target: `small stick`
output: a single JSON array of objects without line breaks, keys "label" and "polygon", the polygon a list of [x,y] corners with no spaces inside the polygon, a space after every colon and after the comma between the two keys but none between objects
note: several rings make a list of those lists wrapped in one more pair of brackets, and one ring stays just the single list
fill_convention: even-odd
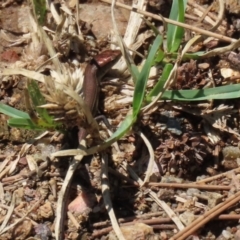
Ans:
[{"label": "small stick", "polygon": [[[171,218],[167,217],[163,217],[165,218],[158,216],[163,214],[163,212],[156,212],[158,213],[153,213],[140,215],[124,218],[117,219],[120,224],[120,226],[123,226],[125,224],[131,225],[137,222],[142,222],[146,224],[159,224],[168,223],[172,222]],[[240,214],[222,214],[213,219],[210,221],[229,220],[239,220],[240,218]],[[108,221],[104,221],[104,222],[93,223],[93,228],[98,228],[106,226],[109,226],[111,223]],[[154,218],[152,219],[144,219],[145,217],[149,217],[147,216],[152,217]],[[150,222],[147,222],[147,220],[152,220]],[[184,211],[186,211],[186,209],[181,210]],[[151,222],[153,220],[155,221]]]},{"label": "small stick", "polygon": [[190,188],[202,189],[209,190],[230,190],[231,188],[230,186],[214,185],[209,185],[194,183],[181,183],[183,184],[177,183],[148,183],[149,186],[161,187],[172,188],[185,188],[183,189]]},{"label": "small stick", "polygon": [[[119,220],[117,221],[121,224],[131,221],[137,221],[143,219],[155,217],[155,218],[160,216],[164,213],[162,212],[153,212],[155,213],[150,213],[134,216],[122,218],[117,219]],[[97,228],[110,225],[111,223],[108,221],[103,221],[101,222],[93,223],[92,227]],[[171,219],[169,218],[161,218],[162,220],[164,219],[166,220],[162,222],[171,222]],[[1,203],[0,206],[1,208]]]},{"label": "small stick", "polygon": [[236,173],[235,174],[240,172],[240,167],[233,170],[231,170],[227,172],[223,173],[207,178],[200,180],[192,184],[202,184],[213,181],[218,179],[223,178],[232,173]]},{"label": "small stick", "polygon": [[[120,226],[134,225],[137,222],[145,223],[155,229],[171,229],[176,228],[176,225],[172,224],[165,224],[172,222],[171,218],[158,218],[147,220],[138,220],[135,216],[130,218],[132,218],[132,221],[130,222],[125,223],[121,223]],[[212,221],[221,220],[238,220],[240,219],[240,215],[238,214],[223,214],[213,219],[212,220]],[[94,239],[99,236],[108,234],[112,229],[112,227],[110,226],[98,230],[94,230],[93,234],[91,235],[91,239]],[[99,223],[95,223],[93,227],[100,227],[108,224],[105,223],[107,222],[101,222]]]}]

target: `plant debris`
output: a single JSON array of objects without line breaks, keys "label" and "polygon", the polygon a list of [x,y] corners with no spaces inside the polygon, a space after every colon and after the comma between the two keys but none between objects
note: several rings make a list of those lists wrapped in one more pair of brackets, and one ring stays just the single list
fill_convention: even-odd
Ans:
[{"label": "plant debris", "polygon": [[[10,128],[7,123],[9,119],[5,114],[0,115],[0,239],[136,239],[236,239],[240,239],[239,182],[240,171],[239,124],[239,102],[237,98],[199,101],[171,101],[153,97],[151,103],[140,112],[132,129],[105,151],[88,156],[74,154],[92,147],[101,145],[119,126],[132,109],[135,83],[127,69],[127,60],[131,63],[127,53],[105,76],[100,86],[99,108],[98,112],[105,115],[109,123],[95,121],[82,97],[82,85],[84,77],[84,70],[93,57],[107,49],[116,49],[120,43],[115,24],[111,21],[111,8],[108,0],[94,1],[49,1],[46,9],[47,14],[42,28],[38,22],[40,16],[34,18],[32,7],[27,1],[0,1],[1,18],[0,45],[0,97],[1,103],[28,113],[33,121],[42,127],[44,123],[39,120],[39,112],[45,109],[56,124],[45,131],[23,130],[16,127]],[[239,83],[239,19],[240,5],[239,1],[196,1],[188,0],[185,16],[185,36],[177,53],[179,60],[168,55],[164,64],[174,62],[175,74],[168,83],[168,90],[201,90]],[[121,50],[129,50],[139,69],[144,68],[144,62],[155,37],[154,30],[165,34],[172,2],[167,0],[159,1],[139,1],[137,6],[133,1],[124,1],[127,5],[117,2],[114,10],[117,26],[126,46],[121,46]],[[163,74],[163,67],[156,61],[151,69],[145,92],[150,92]],[[35,82],[45,102],[35,107],[33,99],[41,101],[40,97],[25,93],[29,83],[29,79]],[[85,143],[78,143],[78,127],[85,127],[89,132]],[[179,57],[187,47],[189,53],[206,52],[198,59]],[[62,157],[55,157],[60,150],[72,151],[72,154]]]}]

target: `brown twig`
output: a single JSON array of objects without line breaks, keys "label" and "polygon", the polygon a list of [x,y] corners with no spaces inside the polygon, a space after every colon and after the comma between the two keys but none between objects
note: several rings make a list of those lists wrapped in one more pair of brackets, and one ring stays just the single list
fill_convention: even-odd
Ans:
[{"label": "brown twig", "polygon": [[[125,223],[121,223],[120,226],[126,226],[133,225],[138,222],[139,223],[143,223],[148,225],[154,228],[155,229],[172,229],[176,228],[176,225],[174,224],[165,224],[172,222],[171,218],[158,218],[154,219],[142,220],[136,219],[139,217],[143,217],[141,216],[135,216],[131,217],[132,221],[130,222]],[[219,220],[238,220],[240,219],[240,215],[238,214],[223,214],[219,216],[211,220],[214,220],[212,221]],[[95,230],[91,237],[94,238],[99,237],[99,236],[108,234],[112,229],[112,227],[110,226],[99,230]],[[111,223],[108,221],[104,221],[106,222],[96,223],[92,226],[94,227],[101,227],[106,226]]]},{"label": "brown twig", "polygon": [[230,190],[231,188],[230,186],[208,185],[199,184],[195,183],[177,183],[148,183],[149,186],[161,187],[172,188],[185,188],[183,189],[190,188],[202,189],[209,190]]},{"label": "brown twig", "polygon": [[[123,226],[129,226],[133,225],[137,223],[144,223],[157,229],[172,229],[176,228],[176,225],[174,224],[163,224],[161,223],[166,223],[171,222],[171,220],[170,218],[166,218],[166,220],[164,219],[160,219],[142,220],[136,221],[120,224],[121,228]],[[114,228],[110,227],[105,227],[107,228],[102,228],[104,229],[94,231],[94,232],[91,237],[92,238],[94,239],[99,236],[108,234]]]},{"label": "brown twig", "polygon": [[[219,215],[217,218],[216,216],[216,220],[239,220],[240,219],[240,215],[238,214],[223,214]],[[213,220],[215,220],[214,218]]]},{"label": "brown twig", "polygon": [[213,208],[194,221],[184,229],[173,236],[170,240],[182,240],[186,239],[189,236],[194,233],[200,228],[204,226],[205,224],[225,210],[236,203],[240,200],[240,192],[237,192],[237,193],[227,199],[222,203],[217,205]]},{"label": "brown twig", "polygon": [[150,226],[154,229],[164,230],[171,229],[175,229],[176,227],[176,225],[172,224],[163,224],[159,225],[152,225]]},{"label": "brown twig", "polygon": [[192,184],[201,184],[209,182],[216,180],[220,178],[223,178],[232,173],[236,173],[235,174],[240,172],[240,167],[238,168],[237,168],[233,170],[231,170],[227,172],[223,173],[207,178],[200,180]]},{"label": "brown twig", "polygon": [[[119,223],[123,223],[137,220],[142,219],[154,217],[158,217],[158,216],[163,214],[163,212],[155,212],[153,213],[149,213],[136,216],[134,216],[123,218],[119,218],[118,221]],[[102,222],[94,223],[93,226],[95,228],[106,226],[110,225],[110,222],[108,221],[104,221]],[[168,219],[171,221],[171,219],[169,218],[165,218]]]}]

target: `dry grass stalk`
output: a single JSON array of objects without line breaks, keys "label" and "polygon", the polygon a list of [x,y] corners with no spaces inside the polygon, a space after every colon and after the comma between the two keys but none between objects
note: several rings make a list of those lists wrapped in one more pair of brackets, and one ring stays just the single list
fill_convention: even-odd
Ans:
[{"label": "dry grass stalk", "polygon": [[10,219],[14,210],[16,198],[16,192],[13,192],[11,201],[10,206],[9,205],[8,211],[1,226],[0,227],[0,233],[2,233],[6,227],[8,223],[8,222]]},{"label": "dry grass stalk", "polygon": [[[212,37],[216,38],[223,41],[232,43],[237,41],[236,39],[230,38],[223,35],[219,34],[206,30],[193,26],[183,23],[178,22],[167,18],[163,18],[158,15],[147,12],[139,9],[133,8],[129,6],[118,2],[117,4],[116,2],[116,6],[121,7],[130,11],[133,11],[143,15],[160,21],[164,20],[167,23],[173,24],[190,30],[197,33]],[[100,1],[105,2],[111,4],[111,1],[109,0],[102,0]]]},{"label": "dry grass stalk", "polygon": [[[205,12],[206,10],[206,9],[198,4],[194,1],[192,0],[188,0],[188,5],[189,5],[195,8],[195,9],[199,9],[201,12]],[[208,10],[207,15],[209,15],[212,19],[217,20],[217,19],[216,15],[209,11]],[[226,21],[224,21],[221,23],[225,26],[227,26],[227,25]]]},{"label": "dry grass stalk", "polygon": [[69,167],[66,175],[61,189],[58,195],[57,206],[56,213],[55,232],[55,238],[58,240],[63,239],[64,228],[64,224],[66,209],[66,205],[67,201],[66,201],[68,196],[68,192],[73,175],[79,164],[81,160],[77,160],[73,159]]},{"label": "dry grass stalk", "polygon": [[152,174],[153,167],[155,158],[154,155],[154,151],[151,144],[144,134],[143,133],[139,131],[138,133],[139,135],[143,140],[146,145],[147,148],[149,153],[149,160],[147,169],[143,183],[142,183],[143,185],[148,182],[150,177]]},{"label": "dry grass stalk", "polygon": [[16,221],[12,224],[6,227],[0,231],[0,234],[2,234],[6,232],[11,229],[19,223],[23,221],[31,211],[37,207],[41,202],[43,200],[41,197],[37,202],[33,204],[31,208],[18,220]]},{"label": "dry grass stalk", "polygon": [[115,215],[112,204],[110,195],[110,191],[108,177],[108,158],[106,154],[102,154],[102,161],[101,173],[102,189],[102,193],[104,201],[105,206],[109,215],[112,225],[116,235],[117,235],[118,239],[123,240],[125,239],[120,228]]}]

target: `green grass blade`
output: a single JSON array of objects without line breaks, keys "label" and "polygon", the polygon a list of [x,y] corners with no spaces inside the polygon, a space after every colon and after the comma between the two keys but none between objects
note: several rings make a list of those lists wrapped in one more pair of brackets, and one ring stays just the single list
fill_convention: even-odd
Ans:
[{"label": "green grass blade", "polygon": [[136,83],[133,98],[133,116],[137,116],[141,108],[145,93],[146,84],[148,79],[150,70],[156,53],[163,40],[161,36],[159,34],[154,41],[154,42],[150,50],[147,58],[141,72],[140,73]]},{"label": "green grass blade", "polygon": [[139,75],[139,72],[137,66],[133,64],[130,64],[131,72],[134,76],[133,75],[133,79],[138,79]]},{"label": "green grass blade", "polygon": [[240,84],[233,84],[231,85],[223,86],[212,88],[205,89],[191,90],[173,90],[165,91],[162,97],[162,99],[168,100],[187,101],[197,101],[210,100],[215,99],[215,100],[240,98]]},{"label": "green grass blade", "polygon": [[[191,53],[187,53],[183,55],[182,59],[183,61],[190,60],[190,59],[197,60],[201,58],[205,52],[203,51],[199,51],[201,52]],[[177,52],[168,54],[169,59],[170,58],[177,59],[179,55],[179,53],[175,53]]]},{"label": "green grass blade", "polygon": [[1,103],[0,104],[0,112],[10,117],[21,119],[21,118],[24,119],[30,119],[30,118],[29,114],[22,111],[16,109],[5,104]]},{"label": "green grass blade", "polygon": [[53,119],[48,113],[46,109],[42,108],[38,108],[38,106],[44,105],[46,102],[44,98],[39,89],[37,82],[32,80],[28,84],[28,92],[33,103],[34,107],[42,120],[42,122],[46,122],[47,126],[48,124],[53,125]]},{"label": "green grass blade", "polygon": [[46,17],[47,12],[46,5],[46,1],[44,0],[33,0],[34,10],[38,23],[42,26],[44,25]]},{"label": "green grass blade", "polygon": [[21,128],[31,130],[42,130],[42,129],[35,125],[31,120],[31,119],[16,118],[12,118],[8,120],[8,125],[11,127]]},{"label": "green grass blade", "polygon": [[204,51],[200,51],[200,52],[191,53],[187,53],[183,55],[182,59],[183,61],[190,60],[191,59],[196,60],[200,59],[205,52]]},{"label": "green grass blade", "polygon": [[111,145],[113,142],[119,139],[128,132],[136,120],[138,114],[141,107],[145,92],[146,83],[148,79],[150,69],[154,59],[154,57],[158,49],[162,42],[162,36],[158,35],[155,40],[152,47],[151,48],[150,52],[141,72],[142,73],[139,73],[137,68],[135,65],[131,65],[132,70],[137,78],[137,80],[134,93],[133,104],[133,113],[127,115],[123,122],[120,125],[116,132],[114,132],[112,136],[108,139],[105,141],[104,145],[107,146]]},{"label": "green grass blade", "polygon": [[[184,34],[184,29],[181,27],[170,24],[168,24],[167,35],[167,48],[168,52],[174,52],[178,51],[180,45]],[[184,22],[185,18],[184,16],[186,7],[187,0],[174,0],[172,4],[170,15],[170,19],[180,22]]]},{"label": "green grass blade", "polygon": [[128,132],[131,127],[136,120],[136,118],[134,118],[132,114],[128,115],[127,115],[123,122],[122,122],[117,130],[113,134],[106,142],[110,142],[114,139],[117,140],[119,139]]},{"label": "green grass blade", "polygon": [[151,102],[153,96],[157,96],[163,89],[163,87],[165,83],[169,76],[169,75],[173,68],[173,65],[171,64],[166,64],[164,67],[162,74],[157,83],[154,87],[150,92],[146,98],[147,102]]},{"label": "green grass blade", "polygon": [[159,35],[159,29],[154,25],[147,19],[143,17],[142,20],[143,18],[143,20],[146,24],[148,26],[151,28],[155,35],[155,36]]},{"label": "green grass blade", "polygon": [[46,103],[44,98],[41,93],[38,86],[37,82],[33,80],[30,80],[28,84],[28,92],[32,101],[32,102],[35,108],[36,107],[40,105],[42,105]]},{"label": "green grass blade", "polygon": [[165,54],[163,50],[161,49],[159,49],[155,58],[154,61],[156,64],[159,63],[161,63],[163,60],[165,56]]}]

